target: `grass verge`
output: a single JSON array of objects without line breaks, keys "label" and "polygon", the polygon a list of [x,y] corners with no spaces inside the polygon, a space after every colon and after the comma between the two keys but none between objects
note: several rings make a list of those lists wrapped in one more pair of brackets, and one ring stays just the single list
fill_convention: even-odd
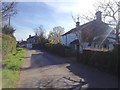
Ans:
[{"label": "grass verge", "polygon": [[2,88],[15,88],[16,84],[16,83],[19,79],[20,72],[20,68],[22,64],[22,60],[25,55],[25,50],[21,48],[17,48],[17,50],[15,54],[9,54],[5,60],[3,60],[2,65],[3,65],[2,76]]}]

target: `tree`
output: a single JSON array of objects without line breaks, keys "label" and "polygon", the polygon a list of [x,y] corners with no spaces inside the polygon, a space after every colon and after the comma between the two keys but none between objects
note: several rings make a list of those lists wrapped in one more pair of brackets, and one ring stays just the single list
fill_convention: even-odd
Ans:
[{"label": "tree", "polygon": [[35,35],[36,35],[38,39],[38,43],[44,44],[46,41],[45,30],[43,26],[44,25],[40,25],[38,28],[34,29]]},{"label": "tree", "polygon": [[[102,18],[104,22],[111,26],[115,28],[116,31],[115,32],[116,38],[114,39],[118,42],[117,43],[120,41],[119,38],[120,31],[119,30],[119,26],[118,28],[119,24],[118,18],[119,16],[118,17],[118,12],[120,9],[120,2],[118,3],[117,1],[113,0],[104,0],[104,3],[103,1],[96,3],[95,7],[95,11],[101,11],[102,13]],[[91,12],[92,16],[88,16],[84,15],[85,19],[89,21],[94,20],[95,19],[95,15],[94,17],[92,13]]]},{"label": "tree", "polygon": [[14,2],[3,2],[2,5],[2,9],[1,10],[2,16],[4,19],[10,17],[8,16],[12,16],[16,14],[17,14],[16,5],[18,3]]},{"label": "tree", "polygon": [[106,22],[113,25],[116,24],[117,24],[118,20],[117,18],[118,8],[119,10],[118,6],[118,2],[114,0],[110,1],[110,0],[104,3],[105,2],[99,2],[99,4],[96,8],[97,12],[99,10],[102,12],[103,16],[104,22]]},{"label": "tree", "polygon": [[119,12],[120,7],[119,3],[117,1],[113,0],[114,1],[109,1],[105,3],[100,2],[99,6],[98,4],[98,9],[96,10],[101,10],[103,14],[104,23],[105,22],[109,24],[107,25],[113,25],[115,27],[116,33],[115,32],[116,38],[114,39],[118,42],[116,43],[119,43],[119,30],[118,25],[119,25],[117,16],[118,14],[118,10]]},{"label": "tree", "polygon": [[58,27],[54,27],[52,31],[49,32],[48,38],[49,42],[54,44],[61,43],[61,36],[64,32],[64,28],[60,26],[56,26]]},{"label": "tree", "polygon": [[16,13],[17,15],[16,4],[18,3],[14,2],[2,2],[2,9],[0,9],[1,14],[2,12],[2,17],[3,21],[7,21],[9,18],[9,25],[10,23],[10,17],[15,15]]}]

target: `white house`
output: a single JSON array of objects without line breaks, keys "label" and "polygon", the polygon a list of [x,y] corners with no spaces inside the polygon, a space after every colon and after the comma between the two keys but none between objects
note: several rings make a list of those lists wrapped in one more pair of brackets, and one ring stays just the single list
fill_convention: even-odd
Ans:
[{"label": "white house", "polygon": [[99,11],[97,12],[96,13],[96,19],[87,23],[83,24],[84,25],[79,25],[79,21],[77,22],[76,23],[76,27],[67,32],[61,36],[61,41],[63,45],[71,47],[72,50],[77,50],[79,46],[80,51],[82,46],[82,49],[89,48],[105,48],[110,50],[114,48],[113,45],[115,42],[114,37],[115,39],[115,34],[113,33],[114,29],[111,27],[107,25],[109,24],[104,23],[101,18],[101,12]]},{"label": "white house", "polygon": [[34,48],[33,47],[33,44],[39,43],[37,41],[37,35],[33,36],[29,35],[29,38],[27,39],[27,43],[26,47],[30,49]]}]

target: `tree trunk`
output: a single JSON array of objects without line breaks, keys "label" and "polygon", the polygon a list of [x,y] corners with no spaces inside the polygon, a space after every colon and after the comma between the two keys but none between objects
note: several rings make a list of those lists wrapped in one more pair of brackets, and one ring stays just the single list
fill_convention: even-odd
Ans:
[{"label": "tree trunk", "polygon": [[119,21],[116,27],[116,40],[118,44],[119,42],[119,31],[120,21]]}]

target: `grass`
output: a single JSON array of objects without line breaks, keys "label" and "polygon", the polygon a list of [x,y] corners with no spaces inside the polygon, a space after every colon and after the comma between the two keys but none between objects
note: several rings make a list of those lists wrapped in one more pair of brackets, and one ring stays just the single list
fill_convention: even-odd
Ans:
[{"label": "grass", "polygon": [[0,90],[2,89],[2,70],[0,70]]},{"label": "grass", "polygon": [[22,64],[22,60],[25,55],[25,50],[21,48],[17,48],[17,49],[16,53],[12,54],[9,54],[5,60],[3,60],[2,66],[3,64],[2,77],[3,80],[2,81],[2,87],[5,88],[14,88],[16,85],[16,83],[19,79],[20,72],[20,68]]}]

